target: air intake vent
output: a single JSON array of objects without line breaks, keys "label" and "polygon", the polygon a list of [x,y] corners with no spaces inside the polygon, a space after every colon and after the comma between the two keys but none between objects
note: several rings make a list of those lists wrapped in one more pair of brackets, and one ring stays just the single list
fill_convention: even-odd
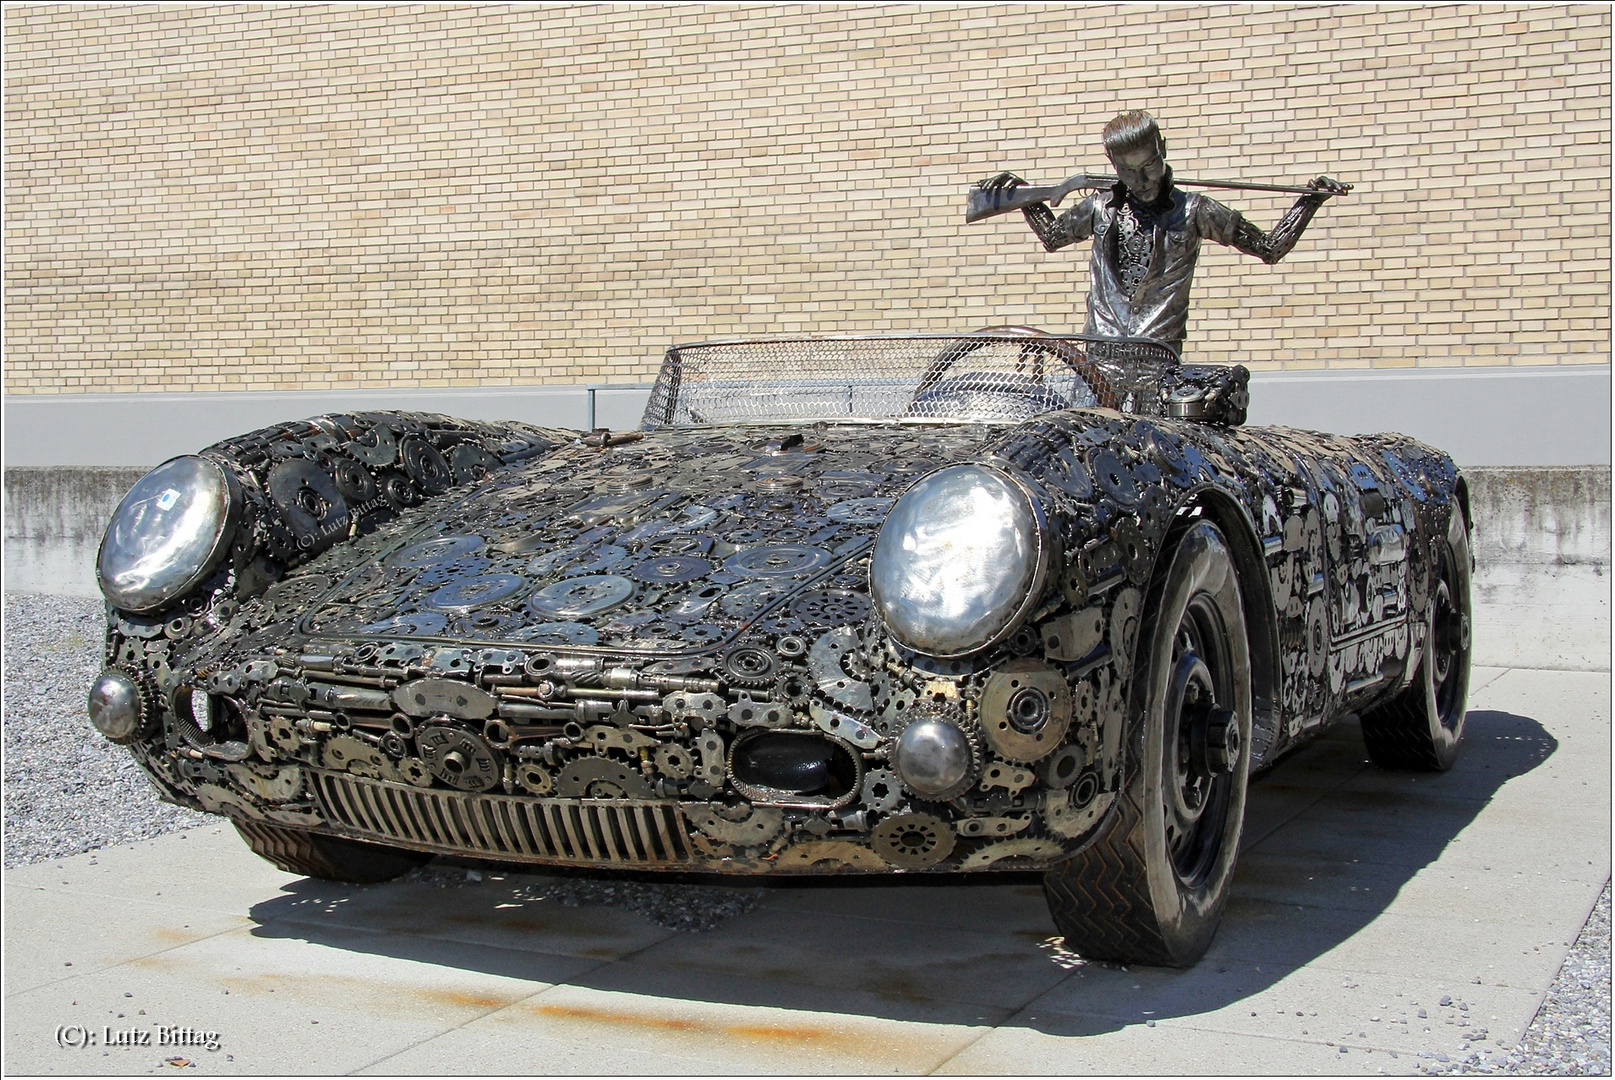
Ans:
[{"label": "air intake vent", "polygon": [[692,859],[684,818],[675,803],[518,798],[429,790],[341,775],[315,773],[315,790],[326,820],[348,832],[381,841],[457,854],[472,853],[490,858],[601,865],[653,866],[686,863]]}]

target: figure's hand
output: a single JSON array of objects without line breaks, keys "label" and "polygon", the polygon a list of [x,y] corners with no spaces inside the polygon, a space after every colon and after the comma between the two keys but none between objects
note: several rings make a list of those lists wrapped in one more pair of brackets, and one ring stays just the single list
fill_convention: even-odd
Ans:
[{"label": "figure's hand", "polygon": [[1350,191],[1350,186],[1342,183],[1326,175],[1322,175],[1309,182],[1307,186],[1317,191],[1317,197],[1325,200],[1335,195],[1342,195]]},{"label": "figure's hand", "polygon": [[977,187],[984,190],[995,192],[1011,190],[1015,187],[1026,185],[1027,181],[1011,172],[1005,171],[985,180],[978,182]]}]

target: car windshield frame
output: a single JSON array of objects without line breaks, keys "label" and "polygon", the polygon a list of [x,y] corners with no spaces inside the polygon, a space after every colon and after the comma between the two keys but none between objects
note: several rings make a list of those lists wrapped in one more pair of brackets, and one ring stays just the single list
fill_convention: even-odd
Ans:
[{"label": "car windshield frame", "polygon": [[1016,423],[1044,413],[1071,408],[1110,408],[1134,414],[1159,415],[1162,375],[1182,366],[1172,346],[1151,339],[1044,333],[1021,328],[1004,328],[965,334],[915,333],[827,334],[724,338],[672,345],[667,351],[641,420],[641,430],[689,426],[803,422],[881,423],[914,422]]}]

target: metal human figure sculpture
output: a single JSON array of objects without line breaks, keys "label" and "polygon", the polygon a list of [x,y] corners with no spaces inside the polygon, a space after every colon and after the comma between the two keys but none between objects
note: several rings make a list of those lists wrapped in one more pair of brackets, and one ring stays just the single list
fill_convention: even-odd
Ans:
[{"label": "metal human figure sculpture", "polygon": [[1102,131],[1106,152],[1119,177],[1108,190],[1092,194],[1058,218],[1050,208],[1076,189],[1101,186],[1093,178],[1080,174],[1055,187],[1017,191],[1026,181],[1007,171],[981,183],[966,218],[971,220],[1018,207],[1047,250],[1051,252],[1092,237],[1091,275],[1085,333],[1118,337],[1145,337],[1165,343],[1180,353],[1186,330],[1191,282],[1202,239],[1210,239],[1274,264],[1288,254],[1324,201],[1351,188],[1323,175],[1303,188],[1202,181],[1202,185],[1306,192],[1274,228],[1264,233],[1234,210],[1206,196],[1177,188],[1165,159],[1166,144],[1152,115],[1136,110],[1117,115]]}]

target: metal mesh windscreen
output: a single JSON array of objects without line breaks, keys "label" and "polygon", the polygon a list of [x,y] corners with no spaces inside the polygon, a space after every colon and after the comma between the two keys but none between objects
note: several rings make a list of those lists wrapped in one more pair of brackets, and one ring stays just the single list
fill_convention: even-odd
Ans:
[{"label": "metal mesh windscreen", "polygon": [[1160,373],[1179,364],[1171,349],[1156,342],[1003,332],[965,335],[898,335],[780,338],[706,342],[669,348],[644,414],[642,427],[803,420],[942,419],[1016,421],[1060,408],[1103,407],[1144,414],[1158,413]]}]

